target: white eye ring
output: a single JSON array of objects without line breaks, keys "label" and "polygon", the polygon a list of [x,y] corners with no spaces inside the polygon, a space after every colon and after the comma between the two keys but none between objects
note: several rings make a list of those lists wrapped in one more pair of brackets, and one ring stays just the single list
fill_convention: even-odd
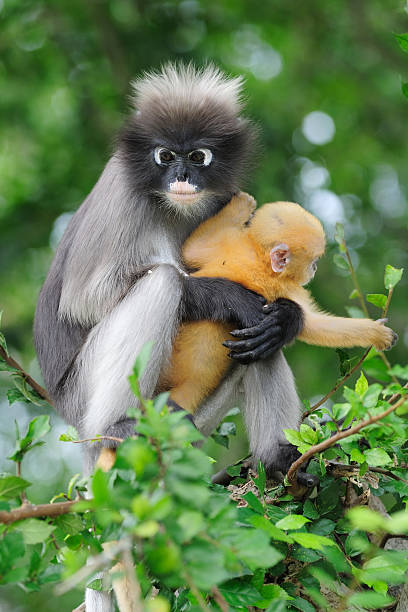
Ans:
[{"label": "white eye ring", "polygon": [[211,163],[213,156],[212,152],[208,149],[204,148],[200,148],[190,152],[189,155],[190,160],[192,158],[190,157],[193,153],[198,152],[203,153],[205,159],[201,162],[194,162],[192,159],[191,161],[200,165],[207,166]]},{"label": "white eye ring", "polygon": [[164,162],[162,161],[160,156],[163,151],[166,151],[172,154],[172,159],[174,159],[176,154],[165,147],[159,147],[161,146],[154,148],[154,158],[157,165],[161,166],[165,164],[166,163],[171,163],[169,162],[173,160],[169,160],[168,162]]}]

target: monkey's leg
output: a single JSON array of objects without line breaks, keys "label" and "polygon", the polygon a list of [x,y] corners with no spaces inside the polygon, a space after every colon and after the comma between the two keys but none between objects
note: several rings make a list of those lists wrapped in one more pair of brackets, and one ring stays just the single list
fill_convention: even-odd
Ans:
[{"label": "monkey's leg", "polygon": [[230,363],[227,349],[221,345],[226,339],[232,327],[224,324],[207,321],[201,321],[182,325],[175,341],[169,372],[164,377],[167,381],[171,400],[189,412],[194,414],[201,402],[215,390],[228,370]]},{"label": "monkey's leg", "polygon": [[[97,325],[91,331],[76,363],[77,377],[75,383],[76,389],[81,389],[86,399],[86,412],[79,431],[84,438],[93,437],[98,434],[114,436],[122,438],[133,434],[134,422],[126,417],[126,411],[132,406],[137,406],[137,400],[130,390],[128,378],[136,358],[145,344],[149,341],[154,342],[148,364],[139,381],[141,393],[145,397],[153,397],[161,369],[171,355],[173,340],[179,324],[179,306],[182,290],[179,272],[171,265],[160,265],[149,274],[139,280],[124,299]],[[92,469],[100,449],[99,445],[94,444],[86,449],[88,469]],[[111,442],[101,442],[106,446],[112,446]]]},{"label": "monkey's leg", "polygon": [[[245,421],[251,450],[255,460],[260,459],[268,472],[279,471],[286,473],[293,462],[299,455],[297,449],[286,440],[282,429],[298,429],[300,424],[300,401],[297,394],[293,375],[281,351],[266,361],[259,361],[248,366],[243,378],[245,394]],[[300,481],[305,478],[301,472]]]}]

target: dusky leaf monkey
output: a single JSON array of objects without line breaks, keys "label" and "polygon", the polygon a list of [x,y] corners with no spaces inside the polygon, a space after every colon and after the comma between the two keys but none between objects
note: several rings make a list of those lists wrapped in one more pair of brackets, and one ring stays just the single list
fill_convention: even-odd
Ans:
[{"label": "dusky leaf monkey", "polygon": [[[46,387],[55,406],[66,421],[76,427],[83,438],[108,435],[122,438],[133,434],[134,422],[126,416],[128,408],[136,403],[127,381],[136,356],[147,341],[154,341],[149,363],[140,381],[141,392],[148,398],[155,394],[160,373],[170,358],[174,339],[181,322],[204,319],[228,323],[251,336],[257,346],[250,354],[237,350],[232,355],[231,370],[223,382],[195,415],[195,425],[205,433],[211,432],[232,405],[240,401],[245,412],[251,448],[255,456],[269,465],[286,468],[288,445],[281,431],[283,427],[296,428],[299,422],[299,403],[291,371],[279,349],[297,335],[302,325],[301,308],[289,300],[264,307],[264,298],[229,279],[186,275],[181,259],[181,245],[198,225],[221,210],[240,189],[253,157],[256,128],[242,115],[241,78],[228,78],[215,68],[196,69],[192,66],[169,65],[159,72],[147,74],[134,83],[134,107],[118,137],[116,148],[93,189],[71,220],[61,240],[38,300],[34,325],[34,340]],[[94,465],[101,446],[93,444],[84,449],[86,472]],[[94,590],[87,609],[104,603]]]},{"label": "dusky leaf monkey", "polygon": [[[331,347],[373,346],[379,350],[390,348],[395,338],[394,332],[379,321],[338,317],[321,312],[304,286],[314,277],[318,261],[325,251],[325,235],[321,224],[317,218],[297,204],[289,202],[280,202],[265,204],[255,212],[255,201],[248,195],[243,193],[233,197],[226,207],[198,227],[185,242],[182,252],[184,262],[188,268],[195,270],[192,275],[198,277],[224,276],[263,296],[269,302],[281,299],[294,300],[303,310],[303,328],[297,338],[309,344]],[[205,398],[216,389],[230,366],[229,350],[252,350],[259,340],[230,341],[232,326],[221,322],[200,321],[183,323],[176,338],[171,362],[162,379],[163,387],[170,390],[170,400],[193,414]]]}]

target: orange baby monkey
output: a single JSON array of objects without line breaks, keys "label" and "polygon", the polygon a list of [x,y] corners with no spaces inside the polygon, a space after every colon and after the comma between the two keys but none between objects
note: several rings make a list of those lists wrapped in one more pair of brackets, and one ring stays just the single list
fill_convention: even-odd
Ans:
[{"label": "orange baby monkey", "polygon": [[[303,286],[311,280],[315,273],[318,259],[323,255],[325,247],[325,235],[321,224],[317,218],[297,204],[288,202],[280,202],[265,204],[255,212],[255,200],[247,194],[242,193],[233,198],[229,204],[217,214],[200,225],[185,242],[182,253],[187,267],[194,269],[193,276],[222,277],[232,280],[261,295],[269,302],[282,298],[288,298],[301,306],[304,314],[304,326],[298,338],[306,343],[330,347],[375,346],[379,351],[393,346],[396,336],[390,328],[384,326],[382,321],[337,317],[321,312],[310,294]],[[216,388],[230,366],[229,349],[223,346],[234,326],[210,321],[186,322],[181,327],[174,343],[172,359],[168,371],[163,374],[160,387],[170,390],[170,399],[190,413],[194,413],[203,400]]]}]

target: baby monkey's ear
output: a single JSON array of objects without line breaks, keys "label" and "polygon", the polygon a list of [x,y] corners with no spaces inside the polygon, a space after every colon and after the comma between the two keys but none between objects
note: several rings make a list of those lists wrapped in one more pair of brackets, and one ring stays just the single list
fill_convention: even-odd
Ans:
[{"label": "baby monkey's ear", "polygon": [[270,254],[272,270],[277,273],[281,273],[286,267],[290,261],[290,249],[288,245],[284,243],[280,243],[271,249]]}]

